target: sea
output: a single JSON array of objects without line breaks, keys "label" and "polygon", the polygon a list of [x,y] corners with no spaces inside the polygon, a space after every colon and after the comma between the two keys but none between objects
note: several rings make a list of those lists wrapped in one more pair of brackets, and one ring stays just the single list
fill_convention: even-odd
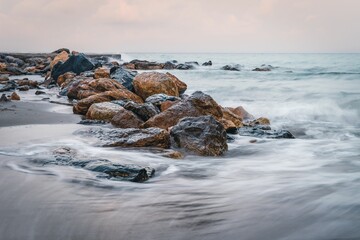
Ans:
[{"label": "sea", "polygon": [[[0,128],[0,240],[30,240],[125,239],[168,240],[173,239],[242,240],[356,240],[360,238],[360,54],[198,54],[128,53],[122,55],[121,62],[136,59],[162,62],[174,60],[179,62],[196,61],[200,64],[192,70],[168,70],[188,85],[187,95],[199,90],[210,95],[222,106],[231,107],[242,106],[255,117],[265,117],[270,119],[272,129],[290,131],[296,139],[272,139],[233,135],[234,141],[229,143],[229,151],[221,157],[203,157],[189,154],[183,159],[178,160],[166,158],[145,150],[97,147],[92,141],[73,134],[76,130],[86,127],[78,124],[40,124],[5,127]],[[74,167],[53,165],[36,166],[28,159],[45,158],[55,149],[61,147],[71,147],[81,154],[93,158],[104,158],[116,163],[149,166],[156,170],[155,176],[145,183],[136,183],[98,178],[94,173]],[[241,71],[227,71],[220,69],[225,65],[239,64]],[[251,71],[264,64],[274,67],[268,72]],[[53,110],[71,114],[71,106],[61,106]],[[210,60],[213,66],[200,66]],[[27,101],[35,101],[30,96]]]}]

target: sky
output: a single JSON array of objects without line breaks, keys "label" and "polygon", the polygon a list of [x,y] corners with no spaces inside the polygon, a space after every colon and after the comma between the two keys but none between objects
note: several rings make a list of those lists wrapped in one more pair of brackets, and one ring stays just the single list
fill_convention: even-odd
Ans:
[{"label": "sky", "polygon": [[0,0],[0,51],[21,52],[48,52],[63,47],[83,52],[102,53],[150,52],[188,53],[192,52],[245,53],[297,53],[360,52],[360,0]]}]

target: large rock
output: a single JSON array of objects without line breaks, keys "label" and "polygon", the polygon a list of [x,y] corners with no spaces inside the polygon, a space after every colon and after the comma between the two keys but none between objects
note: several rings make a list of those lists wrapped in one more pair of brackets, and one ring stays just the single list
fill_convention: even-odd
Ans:
[{"label": "large rock", "polygon": [[139,74],[135,77],[133,82],[134,88],[136,93],[145,100],[147,98],[152,95],[161,93],[166,94],[172,96],[179,96],[179,91],[177,86],[173,79],[168,75],[163,73],[153,72],[147,72]]},{"label": "large rock", "polygon": [[110,69],[110,75],[112,79],[114,79],[120,83],[129,90],[132,91],[134,90],[133,84],[133,80],[137,73],[136,71],[129,71],[121,67],[116,66]]},{"label": "large rock", "polygon": [[51,77],[56,80],[61,75],[67,72],[73,72],[77,74],[79,74],[86,71],[93,70],[95,66],[94,65],[84,54],[78,54],[76,55],[71,55],[67,60],[67,61],[63,63],[59,62],[56,64],[54,66],[51,73]]},{"label": "large rock", "polygon": [[95,79],[104,78],[110,78],[110,70],[104,67],[99,67],[101,68],[97,68],[94,73],[94,77]]},{"label": "large rock", "polygon": [[124,63],[123,67],[130,69],[147,70],[157,70],[165,68],[163,63],[151,62],[144,60],[139,60],[135,59],[135,60],[130,61],[130,63]]},{"label": "large rock", "polygon": [[114,116],[116,113],[122,109],[124,109],[122,107],[116,104],[109,102],[103,102],[99,103],[96,103],[91,105],[86,114],[86,119],[101,120],[110,121]]},{"label": "large rock", "polygon": [[212,97],[199,91],[197,91],[189,97],[182,101],[174,105],[166,110],[151,118],[145,122],[144,127],[158,127],[166,129],[177,124],[180,119],[186,117],[197,117],[207,115],[211,115],[216,119],[220,121],[222,119],[223,115],[221,108],[215,101]]},{"label": "large rock", "polygon": [[91,128],[89,129],[79,130],[75,133],[87,137],[94,137],[100,140],[100,145],[107,147],[147,147],[170,148],[170,137],[169,133],[165,130],[157,128],[140,129],[134,128],[128,128],[124,129],[118,128],[113,129],[107,128]]},{"label": "large rock", "polygon": [[115,100],[133,100],[131,101],[142,103],[142,100],[137,96],[133,93],[129,91],[126,89],[119,89],[111,91],[107,91],[93,95],[92,95],[77,102],[73,107],[73,112],[77,114],[86,114],[90,106],[95,103],[105,102],[109,102]]},{"label": "large rock", "polygon": [[168,72],[165,74],[172,79],[171,80],[175,83],[178,88],[178,90],[179,94],[183,94],[187,89],[187,84],[186,84],[180,80],[175,76],[172,74]]},{"label": "large rock", "polygon": [[200,155],[209,156],[218,156],[224,154],[228,150],[227,141],[227,137],[226,132],[222,124],[217,121],[211,116],[202,116],[200,117],[192,117],[184,118],[176,125],[172,128],[170,132],[171,136],[171,141],[176,147],[183,148]]},{"label": "large rock", "polygon": [[246,111],[242,106],[240,106],[235,108],[227,107],[226,109],[230,110],[233,113],[237,115],[244,120],[249,120],[254,119],[254,116]]},{"label": "large rock", "polygon": [[66,51],[62,51],[62,52],[55,56],[53,60],[51,61],[50,65],[50,69],[54,69],[53,68],[57,63],[61,61],[62,63],[66,62],[67,59],[68,61],[69,55]]},{"label": "large rock", "polygon": [[118,106],[122,109],[115,114],[111,120],[112,125],[116,126],[114,127],[125,128],[140,128],[143,123],[144,123],[137,115],[130,111],[123,108],[124,107]]},{"label": "large rock", "polygon": [[153,104],[149,103],[140,104],[130,101],[126,103],[125,102],[124,108],[134,113],[144,121],[146,121],[150,118],[156,115],[160,112],[158,108],[156,108]]}]

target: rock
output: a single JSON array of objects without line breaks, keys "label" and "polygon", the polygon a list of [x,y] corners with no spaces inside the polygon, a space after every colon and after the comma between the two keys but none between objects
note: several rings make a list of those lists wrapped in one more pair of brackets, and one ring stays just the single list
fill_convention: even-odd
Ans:
[{"label": "rock", "polygon": [[264,64],[262,65],[261,66],[261,67],[254,68],[252,71],[272,71],[270,70],[274,69],[274,67],[270,65],[266,65]]},{"label": "rock", "polygon": [[4,75],[0,75],[0,83],[6,82],[6,84],[9,80],[9,76],[5,74]]},{"label": "rock", "polygon": [[86,114],[86,117],[87,119],[98,120],[110,121],[114,116],[116,113],[122,109],[122,107],[116,104],[109,102],[103,102],[99,103],[95,103],[91,105]]},{"label": "rock", "polygon": [[52,52],[53,53],[57,53],[58,54],[64,51],[69,54],[70,54],[70,50],[66,48],[61,48]]},{"label": "rock", "polygon": [[6,63],[0,62],[0,72],[6,71],[7,65]]},{"label": "rock", "polygon": [[222,124],[215,120],[215,118],[211,116],[203,116],[199,117],[190,117],[181,119],[178,124],[173,127],[170,132],[171,136],[171,141],[176,147],[183,148],[200,155],[207,156],[219,156],[223,154],[228,150],[227,141],[227,137],[226,132]]},{"label": "rock", "polygon": [[76,55],[72,55],[68,58],[66,62],[62,63],[62,64],[59,62],[55,65],[54,66],[51,73],[51,77],[56,80],[57,80],[59,76],[67,72],[73,72],[77,74],[94,69],[94,64],[83,54],[80,54]]},{"label": "rock", "polygon": [[78,122],[78,124],[87,125],[100,125],[107,124],[107,122],[102,120],[97,120],[87,119],[83,119],[85,120],[80,120],[82,121]]},{"label": "rock", "polygon": [[5,72],[11,75],[23,75],[27,73],[18,67],[8,65],[6,68]]},{"label": "rock", "polygon": [[216,119],[220,121],[222,119],[223,115],[221,108],[214,100],[212,97],[199,91],[197,91],[189,97],[178,103],[174,105],[165,111],[158,114],[150,119],[144,123],[144,127],[158,127],[166,129],[177,124],[180,119],[186,117],[197,117],[205,115],[212,115]]},{"label": "rock", "polygon": [[165,94],[154,94],[147,98],[146,98],[145,102],[148,103],[150,103],[160,108],[162,103],[168,101],[178,101],[182,100],[178,97],[173,96],[169,96]]},{"label": "rock", "polygon": [[233,71],[240,71],[241,67],[239,64],[234,64],[236,65],[226,65],[221,68],[222,70]]},{"label": "rock", "polygon": [[222,118],[219,122],[222,124],[226,132],[230,134],[234,134],[238,133],[238,129],[235,124],[231,121],[224,118]]},{"label": "rock", "polygon": [[125,109],[131,111],[137,115],[141,120],[146,121],[150,118],[156,115],[160,112],[153,104],[149,103],[140,104],[129,101],[124,106]]},{"label": "rock", "polygon": [[95,71],[94,76],[95,79],[104,78],[110,78],[110,73],[109,69],[102,67],[101,68],[97,68]]},{"label": "rock", "polygon": [[147,98],[152,95],[161,93],[166,94],[172,96],[179,96],[179,91],[177,86],[173,79],[166,74],[162,73],[154,72],[147,72],[139,74],[135,77],[133,82],[135,93],[141,97],[145,100]]},{"label": "rock", "polygon": [[285,138],[292,139],[296,138],[293,135],[293,134],[286,130],[272,130],[268,127],[266,126],[257,126],[253,127],[244,127],[239,129],[239,135],[244,136],[248,136],[262,138],[271,138],[276,139]]},{"label": "rock", "polygon": [[118,106],[122,109],[118,111],[111,120],[111,124],[115,126],[115,127],[124,128],[140,128],[143,123],[143,122],[137,115],[130,111],[123,108],[124,107]]},{"label": "rock", "polygon": [[172,150],[169,150],[165,151],[160,155],[168,158],[177,159],[183,159],[184,157],[184,156],[181,152]]},{"label": "rock", "polygon": [[166,61],[168,62],[165,62],[164,67],[164,69],[171,70],[176,68],[176,64],[170,61]]},{"label": "rock", "polygon": [[18,58],[16,58],[12,56],[7,56],[6,55],[5,60],[8,64],[13,64],[17,67],[21,67],[25,64],[24,61]]},{"label": "rock", "polygon": [[11,91],[15,90],[16,88],[16,84],[14,80],[9,80],[6,84],[6,85],[1,88],[0,87],[0,92]]},{"label": "rock", "polygon": [[174,105],[178,103],[180,101],[166,101],[162,103],[161,102],[160,108],[161,112],[163,112]]},{"label": "rock", "polygon": [[175,76],[168,72],[165,74],[175,83],[178,88],[178,90],[179,94],[183,94],[187,89],[187,84],[186,84],[180,80]]},{"label": "rock", "polygon": [[229,110],[233,113],[237,115],[244,120],[247,120],[254,119],[254,116],[249,113],[241,106],[234,108],[229,107],[225,108]]},{"label": "rock", "polygon": [[21,91],[27,91],[31,88],[27,85],[25,85],[17,87],[18,90]]},{"label": "rock", "polygon": [[7,102],[11,100],[7,98],[6,94],[2,94],[0,98],[0,102]]},{"label": "rock", "polygon": [[16,80],[16,82],[18,85],[19,86],[28,86],[32,88],[37,88],[39,84],[39,82],[31,80],[25,79],[21,80]]},{"label": "rock", "polygon": [[38,89],[35,93],[35,95],[41,95],[46,94],[46,92],[39,90]]},{"label": "rock", "polygon": [[62,87],[63,87],[63,84],[66,83],[65,85],[67,85],[70,81],[67,80],[71,80],[75,78],[76,74],[72,72],[67,72],[59,76],[57,80],[57,84]]},{"label": "rock", "polygon": [[142,101],[139,97],[134,94],[126,89],[117,89],[119,90],[107,91],[89,96],[89,97],[82,99],[75,104],[73,108],[73,112],[77,114],[86,114],[90,106],[95,103],[105,102],[109,102],[115,100],[130,100],[141,103]]},{"label": "rock", "polygon": [[[157,70],[165,68],[163,63],[151,62],[144,60],[139,60],[135,59],[135,60],[130,61],[130,65],[131,64],[129,69],[147,70]],[[124,66],[126,69],[128,65],[126,62],[123,66]]]},{"label": "rock", "polygon": [[188,70],[196,68],[192,65],[190,64],[178,64],[177,66],[176,64],[176,69],[181,70]]},{"label": "rock", "polygon": [[53,68],[58,62],[62,62],[62,63],[66,62],[69,58],[69,54],[65,51],[63,51],[56,56],[54,58],[51,62],[50,65],[50,69],[54,69]]},{"label": "rock", "polygon": [[116,80],[116,81],[120,83],[130,91],[134,91],[133,82],[134,77],[138,74],[137,73],[136,71],[129,71],[121,67],[113,67],[112,69],[111,67],[110,74],[111,78]]},{"label": "rock", "polygon": [[212,66],[212,61],[211,60],[207,62],[205,62],[201,65],[203,66]]},{"label": "rock", "polygon": [[89,129],[79,130],[75,133],[82,135],[86,137],[95,137],[100,140],[102,146],[109,147],[145,147],[170,148],[170,137],[169,133],[165,130],[157,128],[140,129],[134,128],[125,128],[127,129],[117,128],[113,129],[107,128],[91,128]]},{"label": "rock", "polygon": [[262,117],[260,118],[259,118],[255,120],[253,120],[249,122],[247,122],[247,125],[253,127],[259,125],[270,125],[270,120],[266,118]]},{"label": "rock", "polygon": [[195,61],[188,61],[190,62],[185,62],[186,65],[190,65],[199,66],[199,63]]},{"label": "rock", "polygon": [[15,92],[13,92],[10,97],[11,100],[14,100],[19,101],[20,100],[20,96]]},{"label": "rock", "polygon": [[242,119],[241,117],[237,115],[232,112],[227,108],[222,108],[223,116],[224,119],[232,122],[236,128],[239,128],[243,126]]}]

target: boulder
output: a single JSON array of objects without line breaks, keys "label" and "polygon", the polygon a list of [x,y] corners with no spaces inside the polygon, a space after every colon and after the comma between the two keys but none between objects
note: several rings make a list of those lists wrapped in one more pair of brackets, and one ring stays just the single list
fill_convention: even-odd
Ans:
[{"label": "boulder", "polygon": [[116,113],[122,109],[124,109],[122,107],[116,104],[109,102],[102,102],[100,103],[95,103],[91,105],[86,114],[86,117],[87,119],[98,120],[110,121],[114,116]]},{"label": "boulder", "polygon": [[207,62],[205,62],[201,65],[203,66],[212,66],[212,61],[211,60]]},{"label": "boulder", "polygon": [[172,102],[176,101],[180,101],[181,99],[181,98],[173,96],[169,96],[165,94],[155,94],[151,96],[147,98],[146,98],[145,102],[148,103],[150,103],[160,108],[162,103],[168,101],[172,101]]},{"label": "boulder", "polygon": [[77,55],[72,55],[68,58],[66,62],[63,63],[59,62],[55,64],[51,72],[51,77],[56,80],[57,80],[59,76],[67,72],[73,72],[77,74],[79,74],[86,71],[93,70],[95,66],[94,65],[84,54],[79,54]]},{"label": "boulder", "polygon": [[116,89],[118,90],[107,91],[92,95],[77,102],[73,107],[73,112],[77,114],[80,114],[85,115],[87,112],[90,106],[95,103],[105,102],[109,102],[115,100],[133,100],[131,101],[142,103],[142,100],[137,96],[133,93],[129,91],[126,89]]},{"label": "boulder", "polygon": [[[57,80],[57,84],[62,87],[66,86],[70,81],[67,80],[71,80],[75,78],[76,76],[76,74],[72,72],[67,72],[59,76]],[[62,84],[67,83],[64,85]]]},{"label": "boulder", "polygon": [[199,91],[197,91],[187,98],[164,111],[153,117],[144,123],[144,127],[158,127],[166,129],[177,124],[180,119],[186,117],[197,117],[207,115],[212,115],[216,119],[220,121],[222,119],[223,115],[221,108],[215,101],[212,97]]},{"label": "boulder", "polygon": [[187,89],[187,84],[186,84],[180,80],[175,76],[172,74],[168,72],[165,74],[175,83],[178,88],[178,90],[179,94],[183,94]]},{"label": "boulder", "polygon": [[241,67],[239,64],[236,64],[232,65],[226,65],[221,68],[222,70],[233,71],[240,71]]},{"label": "boulder", "polygon": [[173,127],[170,132],[171,138],[171,143],[175,146],[179,148],[184,148],[189,151],[193,152],[199,155],[208,156],[219,156],[223,154],[228,150],[227,139],[227,135],[223,125],[216,121],[214,117],[210,116],[203,116],[199,117],[190,117],[181,119],[178,124]]},{"label": "boulder", "polygon": [[20,96],[15,92],[13,92],[10,97],[11,100],[14,100],[19,101],[20,100]]},{"label": "boulder", "polygon": [[249,120],[254,119],[254,116],[249,113],[241,106],[235,108],[227,107],[226,109],[230,110],[230,111],[238,116],[244,120]]},{"label": "boulder", "polygon": [[143,123],[143,122],[137,115],[130,111],[125,109],[122,107],[118,105],[121,109],[115,114],[111,120],[111,124],[115,126],[115,127],[124,128],[140,128]]},{"label": "boulder", "polygon": [[57,63],[61,61],[62,63],[66,62],[69,58],[69,54],[65,51],[62,51],[62,52],[55,56],[53,60],[51,61],[50,65],[50,69],[54,69],[53,68]]},{"label": "boulder", "polygon": [[140,104],[130,101],[124,105],[124,107],[125,109],[133,112],[134,113],[144,121],[146,121],[150,118],[156,115],[160,112],[158,108],[156,108],[153,104],[149,103]]},{"label": "boulder", "polygon": [[292,133],[286,130],[273,130],[268,126],[264,126],[258,125],[260,126],[250,127],[243,127],[238,130],[240,136],[248,136],[260,138],[265,138],[280,139],[282,138],[293,139],[295,138]]},{"label": "boulder", "polygon": [[179,91],[177,86],[173,79],[168,75],[163,73],[153,72],[146,72],[140,74],[135,77],[133,82],[135,93],[141,97],[145,100],[147,98],[152,95],[161,93],[172,96],[179,96]]},{"label": "boulder", "polygon": [[222,108],[223,116],[224,119],[229,121],[233,123],[236,128],[242,127],[243,126],[242,119],[241,117],[235,114],[228,109],[226,108]]},{"label": "boulder", "polygon": [[134,91],[133,82],[134,78],[137,74],[137,72],[135,71],[129,71],[121,67],[118,67],[116,66],[110,69],[110,77],[120,83],[130,91]]},{"label": "boulder", "polygon": [[139,129],[137,128],[111,128],[88,128],[83,130],[79,130],[75,133],[87,137],[94,137],[100,140],[100,144],[105,147],[143,147],[166,148],[170,148],[170,137],[169,133],[165,130],[158,128]]},{"label": "boulder", "polygon": [[101,68],[97,68],[94,73],[94,77],[95,79],[104,78],[110,78],[110,73],[109,69],[102,67]]},{"label": "boulder", "polygon": [[46,92],[39,90],[38,89],[35,93],[35,95],[41,95],[46,94]]},{"label": "boulder", "polygon": [[11,80],[7,81],[6,85],[1,88],[0,87],[0,92],[11,91],[15,90],[17,86],[14,80]]}]

